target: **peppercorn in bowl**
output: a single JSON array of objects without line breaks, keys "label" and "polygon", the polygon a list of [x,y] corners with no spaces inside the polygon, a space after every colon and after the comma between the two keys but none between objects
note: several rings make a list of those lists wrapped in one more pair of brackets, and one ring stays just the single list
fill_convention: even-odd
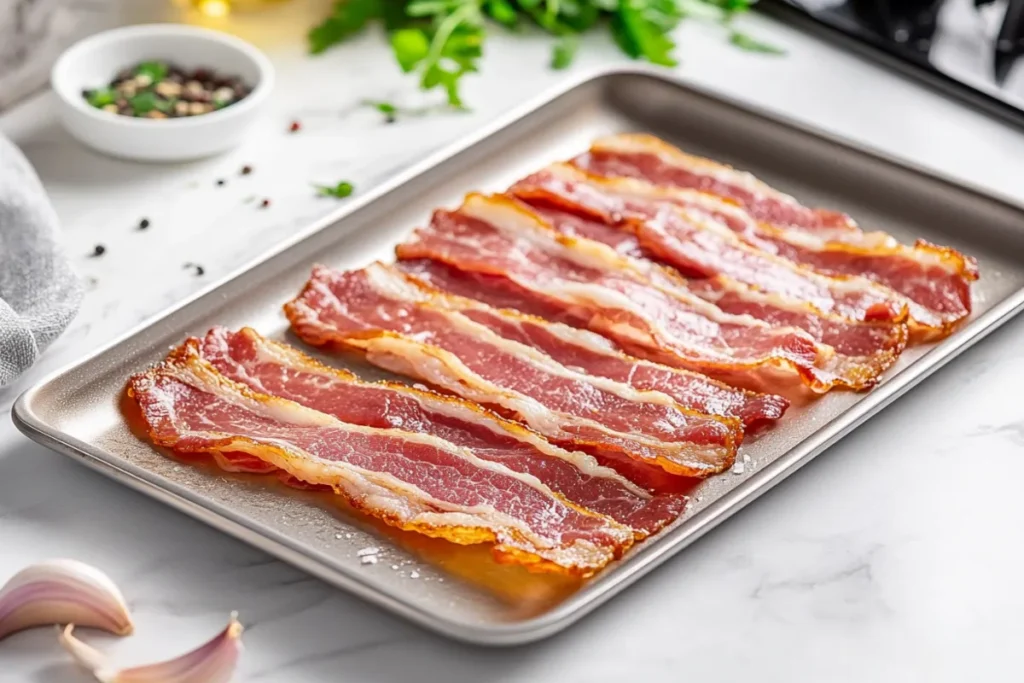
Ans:
[{"label": "peppercorn in bowl", "polygon": [[150,60],[122,70],[110,83],[101,87],[82,90],[82,96],[92,107],[114,114],[155,119],[202,115],[236,104],[247,96],[249,88],[240,77],[217,73],[209,68],[183,69],[162,60]]},{"label": "peppercorn in bowl", "polygon": [[86,145],[111,156],[142,161],[181,161],[214,155],[240,143],[259,114],[273,84],[273,69],[268,59],[253,45],[229,35],[208,29],[170,24],[153,24],[116,29],[91,36],[68,49],[55,64],[50,80],[58,99],[60,119],[71,135]]}]

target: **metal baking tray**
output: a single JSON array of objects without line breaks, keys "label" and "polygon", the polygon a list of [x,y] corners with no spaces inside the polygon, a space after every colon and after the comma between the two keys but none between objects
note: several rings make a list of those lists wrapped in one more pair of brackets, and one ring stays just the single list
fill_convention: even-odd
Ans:
[{"label": "metal baking tray", "polygon": [[[146,494],[421,625],[457,639],[488,645],[512,645],[538,640],[567,627],[734,514],[1024,307],[1024,213],[1020,207],[861,147],[674,80],[671,75],[642,68],[614,68],[580,79],[525,105],[463,141],[435,155],[292,239],[289,243],[74,366],[57,373],[22,395],[14,408],[14,421],[29,437]],[[392,247],[440,206],[455,206],[468,190],[500,190],[528,172],[583,151],[596,136],[621,131],[650,131],[688,149],[750,170],[807,203],[846,210],[868,228],[885,230],[906,241],[920,238],[957,247],[978,258],[982,277],[974,292],[976,310],[968,324],[940,344],[910,349],[876,389],[864,394],[835,392],[808,406],[793,408],[775,429],[743,446],[749,460],[742,474],[726,473],[700,484],[687,515],[582,586],[491,563],[485,548],[461,548],[391,531],[343,510],[329,495],[287,489],[270,478],[237,476],[177,461],[138,438],[124,419],[123,388],[128,375],[161,360],[170,346],[213,325],[252,326],[271,337],[291,340],[280,306],[301,289],[314,262],[349,268],[392,257]],[[376,564],[364,563],[358,551],[378,547]]]}]

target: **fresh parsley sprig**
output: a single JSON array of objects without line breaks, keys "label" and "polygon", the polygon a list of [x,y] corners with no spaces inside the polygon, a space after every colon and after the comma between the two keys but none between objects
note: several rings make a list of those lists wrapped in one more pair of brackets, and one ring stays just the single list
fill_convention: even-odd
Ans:
[{"label": "fresh parsley sprig", "polygon": [[757,39],[742,32],[733,30],[730,34],[729,39],[731,44],[741,49],[752,52],[775,55],[781,55],[786,53],[783,50],[773,45]]},{"label": "fresh parsley sprig", "polygon": [[353,184],[347,181],[341,181],[333,185],[315,184],[313,186],[319,196],[339,198],[340,199],[350,197],[355,189]]},{"label": "fresh parsley sprig", "polygon": [[[550,64],[555,69],[567,68],[572,62],[579,46],[579,35],[601,24],[607,24],[617,44],[630,57],[665,66],[675,66],[673,30],[685,17],[711,18],[726,24],[735,14],[748,10],[751,0],[336,0],[330,15],[308,33],[310,52],[319,53],[356,35],[373,22],[382,22],[388,34],[391,48],[402,72],[418,74],[421,88],[427,90],[438,88],[445,92],[450,107],[464,108],[459,88],[462,77],[477,70],[489,22],[514,30],[527,22],[556,37]],[[777,49],[733,30],[729,41],[740,48],[756,52],[779,53]]]}]

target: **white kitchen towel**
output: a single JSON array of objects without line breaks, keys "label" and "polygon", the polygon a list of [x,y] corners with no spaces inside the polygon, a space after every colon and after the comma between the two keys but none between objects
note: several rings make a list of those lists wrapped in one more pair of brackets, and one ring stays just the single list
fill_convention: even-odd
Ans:
[{"label": "white kitchen towel", "polygon": [[81,286],[59,244],[59,230],[57,217],[32,167],[16,147],[0,136],[0,387],[9,383],[33,364],[44,349],[65,330],[77,311],[82,295]]}]

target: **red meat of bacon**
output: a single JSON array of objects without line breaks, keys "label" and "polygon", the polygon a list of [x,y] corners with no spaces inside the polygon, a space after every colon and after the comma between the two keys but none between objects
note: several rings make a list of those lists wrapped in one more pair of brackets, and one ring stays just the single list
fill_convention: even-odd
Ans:
[{"label": "red meat of bacon", "polygon": [[359,271],[339,272],[317,266],[302,293],[285,307],[294,331],[306,342],[318,346],[338,344],[364,351],[368,359],[380,367],[425,381],[464,398],[490,406],[514,417],[556,443],[589,451],[616,452],[682,476],[706,476],[730,467],[743,430],[738,421],[686,411],[663,393],[638,391],[627,385],[573,371],[532,348],[504,338],[455,311],[448,310],[399,271],[377,263]]},{"label": "red meat of bacon", "polygon": [[863,388],[871,386],[894,363],[908,341],[904,307],[895,304],[885,289],[864,278],[837,278],[821,275],[743,243],[738,236],[706,214],[686,215],[675,205],[657,201],[637,190],[638,181],[623,179],[606,180],[586,174],[569,166],[555,165],[516,184],[511,191],[529,203],[559,232],[600,241],[613,247],[620,253],[641,256],[647,254],[699,279],[688,280],[687,289],[733,314],[747,314],[773,325],[792,326],[805,330],[815,339],[834,348],[837,356],[827,365],[832,372]]},{"label": "red meat of bacon", "polygon": [[700,278],[722,275],[761,291],[807,302],[823,313],[834,314],[856,321],[900,322],[906,317],[905,305],[889,290],[858,276],[835,277],[824,275],[746,243],[726,225],[704,212],[667,201],[653,185],[627,178],[608,179],[589,174],[567,164],[555,164],[516,183],[510,193],[534,205],[560,208],[632,233],[643,251],[672,266],[686,276]]},{"label": "red meat of bacon", "polygon": [[[467,272],[503,277],[509,282],[502,289],[536,302],[536,308],[559,308],[558,320],[604,334],[630,353],[677,367],[692,369],[747,388],[769,387],[774,391],[792,388],[787,376],[799,376],[813,391],[826,391],[834,386],[851,386],[850,380],[832,373],[826,366],[834,351],[796,328],[774,327],[746,316],[731,315],[687,290],[685,282],[670,272],[621,255],[602,243],[556,233],[537,213],[510,197],[470,195],[459,212],[438,211],[429,227],[417,231],[412,240],[397,247],[401,259],[433,259]],[[851,383],[856,389],[865,386],[858,380]]]},{"label": "red meat of bacon", "polygon": [[573,160],[574,164],[589,171],[608,176],[638,177],[660,184],[694,189],[727,198],[745,208],[756,220],[775,225],[795,227],[807,231],[836,235],[860,231],[853,218],[842,213],[803,206],[795,198],[774,189],[751,174],[705,158],[690,155],[653,136],[644,134],[622,134],[597,139],[587,152]]},{"label": "red meat of bacon", "polygon": [[978,279],[977,261],[955,250],[919,240],[912,246],[903,245],[886,233],[861,231],[847,215],[802,207],[793,198],[774,190],[749,175],[711,161],[690,156],[649,135],[621,135],[598,140],[589,152],[572,161],[577,167],[601,176],[639,179],[656,186],[669,200],[698,211],[706,212],[730,227],[752,245],[825,274],[862,276],[885,286],[902,297],[909,310],[912,337],[925,341],[946,336],[972,311],[970,283]]},{"label": "red meat of bacon", "polygon": [[411,267],[421,287],[433,287],[432,299],[489,328],[503,337],[532,347],[546,354],[567,367],[627,384],[639,390],[659,391],[668,395],[683,407],[707,414],[740,419],[747,430],[755,430],[780,418],[789,405],[789,401],[780,396],[737,389],[703,375],[628,356],[606,338],[591,332],[518,312],[511,308],[499,309],[469,298],[473,294],[481,295],[484,302],[495,289],[481,286],[474,280],[463,278],[443,265],[429,262],[402,262]]}]

